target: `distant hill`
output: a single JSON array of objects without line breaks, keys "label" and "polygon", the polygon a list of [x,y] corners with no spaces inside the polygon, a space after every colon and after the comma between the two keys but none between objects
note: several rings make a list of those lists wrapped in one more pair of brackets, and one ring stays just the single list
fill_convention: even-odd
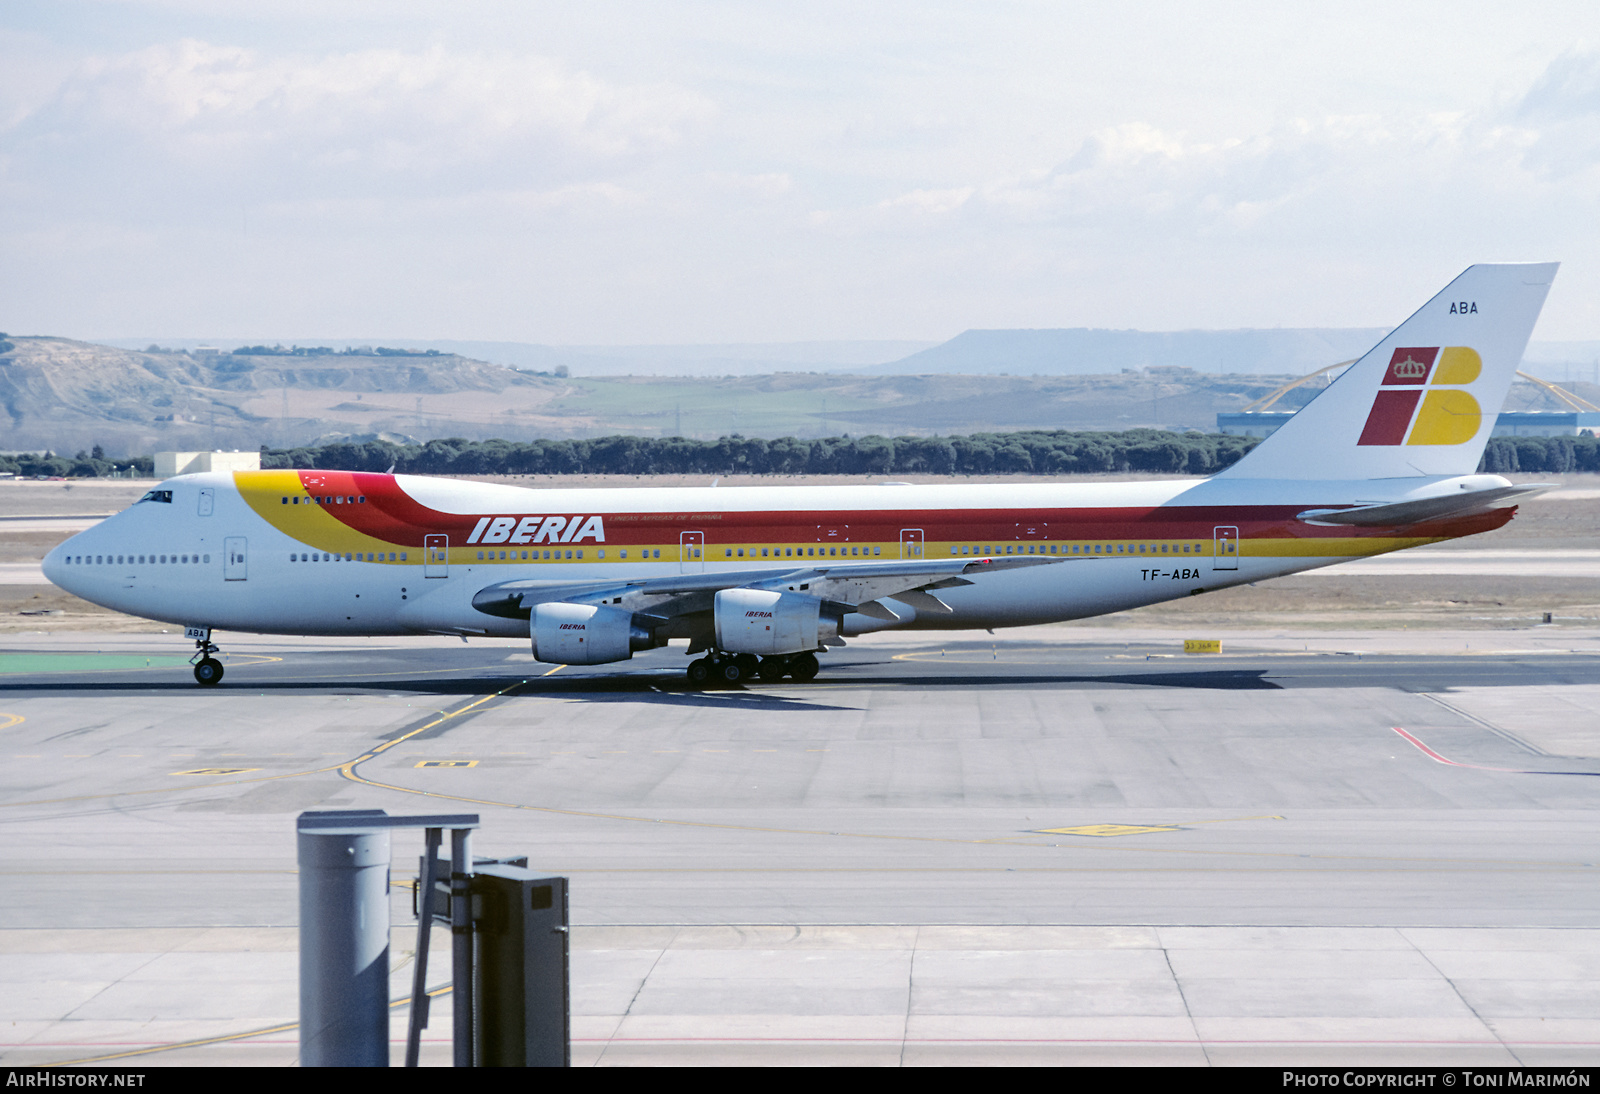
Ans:
[{"label": "distant hill", "polygon": [[1155,366],[1182,367],[1213,375],[1264,374],[1301,374],[1366,353],[1388,330],[1378,328],[1249,330],[1156,332],[1076,328],[1028,330],[969,330],[947,342],[896,361],[857,370],[868,375],[935,373],[1042,375],[1091,375]]},{"label": "distant hill", "polygon": [[[342,339],[298,339],[301,344],[364,345],[397,345],[452,354],[518,369],[552,372],[565,368],[575,376],[738,376],[787,371],[853,371],[861,367],[893,361],[938,343],[906,340],[844,340],[796,342],[656,345],[570,346],[500,341],[446,340]],[[239,344],[230,340],[154,339],[160,344],[191,351],[207,345],[233,351]],[[111,339],[107,344],[131,350],[145,348],[153,339]]]},{"label": "distant hill", "polygon": [[[306,357],[135,351],[60,338],[11,336],[12,350],[0,355],[0,403],[5,413],[3,446],[8,450],[73,450],[99,444],[114,453],[202,447],[239,448],[279,442],[304,442],[328,432],[373,432],[373,410],[388,404],[380,430],[426,422],[427,415],[416,411],[415,402],[477,401],[516,389],[548,395],[560,391],[559,381],[451,355],[425,357],[349,355]],[[339,404],[366,403],[353,415],[332,411]]]},{"label": "distant hill", "polygon": [[[1154,366],[1188,367],[1206,375],[1300,375],[1365,353],[1388,331],[1384,328],[1291,328],[1158,332],[1075,328],[1071,329],[968,330],[947,341],[869,340],[663,345],[550,345],[507,341],[358,339],[298,339],[303,344],[402,346],[525,370],[555,373],[564,368],[575,377],[701,377],[752,376],[783,372],[845,373],[867,375],[963,374],[968,375],[1095,375]],[[1529,345],[1523,368],[1546,379],[1600,381],[1600,342],[1535,342]],[[191,352],[204,345],[234,350],[240,342],[184,338],[153,341]],[[133,351],[145,349],[153,339],[113,339],[106,344]]]},{"label": "distant hill", "polygon": [[[15,348],[0,354],[0,450],[72,453],[99,445],[116,457],[167,449],[291,447],[331,441],[378,438],[400,443],[452,437],[524,441],[624,434],[709,440],[738,433],[747,437],[920,436],[1025,430],[1120,430],[1147,427],[1212,432],[1219,412],[1236,411],[1294,378],[1292,374],[1207,373],[1177,366],[1131,367],[1090,375],[1034,375],[1013,364],[1010,375],[916,373],[889,375],[784,371],[761,375],[588,377],[537,374],[443,353],[432,356],[337,354],[306,356],[130,350],[65,339],[9,337]],[[1507,404],[1510,409],[1553,409],[1551,396],[1529,384],[1517,384]],[[1297,409],[1325,386],[1322,379],[1289,392],[1274,409]],[[1578,394],[1600,402],[1600,387],[1574,382]]]}]

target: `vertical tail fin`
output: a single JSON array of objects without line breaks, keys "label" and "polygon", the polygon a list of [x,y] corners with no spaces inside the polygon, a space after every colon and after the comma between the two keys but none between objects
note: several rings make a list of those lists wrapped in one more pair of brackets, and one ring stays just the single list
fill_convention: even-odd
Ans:
[{"label": "vertical tail fin", "polygon": [[1466,475],[1475,472],[1559,264],[1477,264],[1466,270],[1242,460],[1219,474],[1234,478],[1344,479]]}]

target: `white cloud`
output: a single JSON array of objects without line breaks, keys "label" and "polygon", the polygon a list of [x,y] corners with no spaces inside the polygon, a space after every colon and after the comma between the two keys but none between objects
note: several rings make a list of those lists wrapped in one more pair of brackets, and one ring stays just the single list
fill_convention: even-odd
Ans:
[{"label": "white cloud", "polygon": [[1512,138],[1526,147],[1524,161],[1529,169],[1555,179],[1586,174],[1593,177],[1600,162],[1600,51],[1578,47],[1555,59],[1522,99],[1512,118],[1520,130]]},{"label": "white cloud", "polygon": [[705,97],[674,86],[619,86],[549,58],[498,53],[458,54],[437,46],[417,52],[377,49],[318,55],[269,55],[241,47],[186,40],[123,54],[89,58],[61,80],[49,100],[11,103],[8,144],[66,143],[92,162],[96,149],[136,146],[158,169],[178,165],[189,171],[246,167],[257,170],[290,163],[337,175],[408,172],[423,178],[488,165],[521,164],[543,177],[571,175],[672,148],[713,113]]},{"label": "white cloud", "polygon": [[445,26],[427,3],[222,5],[214,0],[141,0],[91,35],[69,15],[0,33],[0,234],[9,244],[0,290],[12,326],[69,333],[295,329],[309,315],[325,316],[326,329],[580,342],[950,335],[967,326],[1135,325],[1148,327],[1379,323],[1467,262],[1491,258],[1570,258],[1546,314],[1574,339],[1600,331],[1599,290],[1600,144],[1600,53],[1570,42],[1581,0],[1463,18],[1447,0],[1305,11],[1258,3],[1216,11],[1160,0],[1137,19],[1110,2],[813,6],[803,12],[713,1],[667,6],[612,0],[576,5],[460,0]]},{"label": "white cloud", "polygon": [[879,207],[885,209],[910,209],[921,213],[935,215],[950,213],[962,207],[976,192],[976,188],[968,186],[938,190],[920,189],[908,192],[879,203]]},{"label": "white cloud", "polygon": [[714,171],[706,173],[705,180],[714,186],[740,193],[744,193],[766,198],[775,198],[787,194],[793,189],[794,179],[786,172],[742,173],[738,172]]}]

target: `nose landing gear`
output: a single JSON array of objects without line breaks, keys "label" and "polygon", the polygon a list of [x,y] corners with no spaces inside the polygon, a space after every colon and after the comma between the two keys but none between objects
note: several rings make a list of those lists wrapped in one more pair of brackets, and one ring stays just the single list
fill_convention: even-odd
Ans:
[{"label": "nose landing gear", "polygon": [[197,651],[191,661],[196,682],[203,686],[214,686],[222,680],[224,673],[224,665],[211,655],[221,651],[219,647],[210,641],[211,628],[188,627],[185,632],[187,637],[195,638]]}]

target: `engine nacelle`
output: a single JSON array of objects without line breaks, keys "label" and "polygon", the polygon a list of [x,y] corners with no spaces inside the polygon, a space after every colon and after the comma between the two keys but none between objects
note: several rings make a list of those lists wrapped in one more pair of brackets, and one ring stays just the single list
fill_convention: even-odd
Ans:
[{"label": "engine nacelle", "polygon": [[560,664],[589,665],[628,660],[634,651],[653,648],[656,643],[652,632],[634,624],[632,613],[614,608],[559,602],[535,604],[530,617],[530,632],[533,655],[537,661]]},{"label": "engine nacelle", "polygon": [[822,641],[837,635],[837,620],[821,616],[821,601],[812,597],[750,589],[726,589],[716,593],[714,600],[714,625],[717,648],[730,652],[772,656],[816,650]]}]

